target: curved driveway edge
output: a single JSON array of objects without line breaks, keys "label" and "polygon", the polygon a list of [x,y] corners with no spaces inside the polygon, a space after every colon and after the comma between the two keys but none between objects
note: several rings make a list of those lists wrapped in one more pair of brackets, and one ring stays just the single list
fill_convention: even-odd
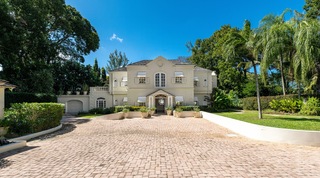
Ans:
[{"label": "curved driveway edge", "polygon": [[50,133],[54,132],[62,128],[62,124],[59,125],[59,126],[46,130],[39,132],[31,134],[24,136],[11,139],[9,140],[29,140],[36,137],[44,135]]},{"label": "curved driveway edge", "polygon": [[301,145],[314,146],[320,146],[320,132],[318,131],[295,130],[291,129],[276,128],[272,127],[262,126],[241,121],[222,116],[206,112],[202,112],[203,118],[214,123],[229,129],[239,134],[249,138],[264,141],[268,141],[282,143],[297,144]]}]

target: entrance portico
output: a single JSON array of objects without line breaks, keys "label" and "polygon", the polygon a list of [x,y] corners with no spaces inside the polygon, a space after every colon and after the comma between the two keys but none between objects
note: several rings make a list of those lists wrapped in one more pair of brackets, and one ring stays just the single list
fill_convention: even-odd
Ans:
[{"label": "entrance portico", "polygon": [[163,112],[165,111],[165,107],[172,107],[173,105],[173,95],[161,89],[155,92],[148,95],[147,95],[149,103],[148,104],[149,107],[155,107],[158,113],[159,112]]}]

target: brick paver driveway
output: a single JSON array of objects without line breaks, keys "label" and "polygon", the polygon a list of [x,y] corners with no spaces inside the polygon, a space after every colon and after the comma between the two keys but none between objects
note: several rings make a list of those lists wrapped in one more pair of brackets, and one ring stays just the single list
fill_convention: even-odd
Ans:
[{"label": "brick paver driveway", "polygon": [[90,121],[64,127],[64,133],[59,132],[54,135],[43,137],[27,143],[29,147],[1,155],[0,177],[7,177],[320,177],[320,148],[253,141],[245,138],[228,136],[231,132],[203,119],[187,118],[177,118],[165,116],[148,119],[106,120],[101,118],[94,119]]}]

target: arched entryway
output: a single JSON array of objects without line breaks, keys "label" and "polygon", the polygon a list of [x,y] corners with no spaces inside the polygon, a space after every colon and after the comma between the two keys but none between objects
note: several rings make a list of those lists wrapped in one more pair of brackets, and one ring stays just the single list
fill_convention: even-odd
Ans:
[{"label": "arched entryway", "polygon": [[172,107],[173,105],[173,95],[161,89],[160,89],[156,91],[148,95],[147,94],[148,100],[148,107],[155,107],[156,109],[156,113],[165,113],[165,108],[168,107]]},{"label": "arched entryway", "polygon": [[167,97],[164,95],[160,94],[160,95],[155,96],[155,101],[156,113],[164,113],[165,111],[165,104],[167,100]]}]

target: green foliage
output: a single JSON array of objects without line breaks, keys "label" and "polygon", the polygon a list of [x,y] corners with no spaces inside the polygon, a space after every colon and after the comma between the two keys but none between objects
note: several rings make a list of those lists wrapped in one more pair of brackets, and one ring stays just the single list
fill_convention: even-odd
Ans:
[{"label": "green foliage", "polygon": [[202,110],[198,107],[194,107],[193,111],[194,110],[196,112],[200,112]]},{"label": "green foliage", "polygon": [[126,105],[124,106],[115,106],[115,111],[113,112],[122,112],[124,108],[125,109],[129,109],[131,111],[140,111],[140,109],[144,106],[130,106]]},{"label": "green foliage", "polygon": [[232,90],[228,93],[228,97],[231,103],[231,107],[235,108],[239,108],[242,107],[242,103],[241,98],[240,100],[236,92]]},{"label": "green foliage", "polygon": [[230,108],[232,104],[231,105],[231,101],[229,97],[226,93],[226,92],[222,90],[216,89],[213,96],[213,107],[217,109],[225,109]]},{"label": "green foliage", "polygon": [[117,50],[116,50],[112,53],[110,53],[109,57],[110,61],[109,59],[107,66],[106,65],[106,70],[109,74],[110,71],[124,67],[128,65],[129,61],[127,58],[125,53],[122,54],[120,51],[119,54]]},{"label": "green foliage", "polygon": [[300,111],[303,102],[302,101],[302,100],[290,98],[286,99],[282,99],[278,100],[273,99],[269,104],[270,108],[276,111],[284,112],[289,113],[296,113]]},{"label": "green foliage", "polygon": [[130,111],[129,109],[125,108],[122,110],[122,112],[127,113]]},{"label": "green foliage", "polygon": [[184,110],[180,107],[178,107],[174,109],[176,110],[174,111],[178,112],[182,112]]},{"label": "green foliage", "polygon": [[309,116],[309,117],[298,115],[270,115],[266,114],[264,115],[264,119],[257,119],[257,111],[245,111],[240,113],[238,112],[232,112],[216,113],[219,115],[251,123],[260,125],[273,127],[280,128],[294,129],[303,130],[315,130],[320,131],[320,119],[317,117],[313,117]]},{"label": "green foliage", "polygon": [[22,103],[26,102],[28,103],[35,102],[40,103],[53,102],[57,102],[57,97],[56,95],[48,94],[37,94],[33,93],[15,92],[11,92],[7,91],[9,92],[5,92],[5,108],[9,108],[13,103]]},{"label": "green foliage", "polygon": [[146,107],[141,107],[140,110],[140,112],[148,112],[150,110]]},{"label": "green foliage", "polygon": [[49,0],[33,0],[23,1],[1,0],[0,3],[0,45],[1,49],[0,58],[0,62],[3,66],[3,71],[0,78],[7,80],[18,86],[17,90],[27,92],[44,92],[51,93],[53,84],[56,79],[56,75],[52,72],[54,68],[51,64],[58,61],[77,61],[84,62],[83,55],[87,55],[92,51],[99,49],[99,38],[95,29],[88,20],[83,17],[76,9],[66,4],[64,0],[57,0],[53,1]]},{"label": "green foliage", "polygon": [[83,86],[99,86],[102,84],[99,77],[96,75],[94,71],[90,65],[84,65],[76,61],[67,61],[63,62],[57,62],[51,65],[54,68],[53,73],[55,79],[54,83],[54,90],[56,94],[62,94],[66,92],[67,91],[75,91],[77,87],[83,90],[84,90]]},{"label": "green foliage", "polygon": [[300,113],[306,115],[320,115],[320,101],[319,99],[314,97],[310,97],[302,106]]},{"label": "green foliage", "polygon": [[17,103],[12,105],[12,107],[5,112],[5,119],[9,126],[9,131],[19,135],[38,132],[55,127],[59,125],[63,115],[64,107],[62,104],[52,103]]},{"label": "green foliage", "polygon": [[[270,109],[269,103],[273,100],[287,99],[291,98],[295,99],[299,97],[296,95],[287,95],[285,96],[281,95],[279,96],[264,96],[260,97],[261,105],[261,109]],[[257,101],[256,97],[247,97],[242,99],[243,107],[244,110],[258,110]]]},{"label": "green foliage", "polygon": [[233,66],[232,67],[232,62],[228,61],[220,61],[218,62],[219,74],[218,78],[219,82],[219,88],[228,92],[231,90],[241,91],[242,83],[242,78],[239,71]]},{"label": "green foliage", "polygon": [[179,108],[183,111],[192,111],[196,108],[200,108],[197,106],[180,106],[175,108]]},{"label": "green foliage", "polygon": [[106,109],[100,108],[94,108],[89,110],[89,113],[92,114],[108,114],[113,113],[115,109],[112,107],[110,108],[104,108]]},{"label": "green foliage", "polygon": [[303,8],[306,12],[306,17],[312,19],[316,19],[320,18],[320,0],[305,0],[306,3]]}]

